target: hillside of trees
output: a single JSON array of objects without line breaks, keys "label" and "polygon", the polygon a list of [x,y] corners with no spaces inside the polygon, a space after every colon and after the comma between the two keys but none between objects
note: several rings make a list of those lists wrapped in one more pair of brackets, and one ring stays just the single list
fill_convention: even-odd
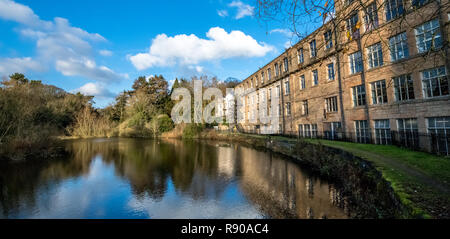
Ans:
[{"label": "hillside of trees", "polygon": [[[137,78],[129,91],[124,91],[117,96],[112,104],[102,109],[93,107],[94,97],[79,93],[73,94],[54,86],[27,79],[23,74],[15,73],[1,83],[0,92],[0,159],[20,159],[43,156],[47,157],[51,155],[61,136],[67,136],[75,138],[104,137],[157,137],[174,129],[174,124],[170,117],[171,109],[175,103],[170,98],[173,88],[184,87],[193,92],[193,80],[198,78],[186,79],[176,79],[171,89],[166,79],[162,76],[146,77],[142,76]],[[217,87],[225,93],[225,89],[234,87],[239,81],[233,79],[222,82],[216,78],[200,77],[205,87]],[[193,124],[184,128],[186,135],[194,134],[206,126]]]}]

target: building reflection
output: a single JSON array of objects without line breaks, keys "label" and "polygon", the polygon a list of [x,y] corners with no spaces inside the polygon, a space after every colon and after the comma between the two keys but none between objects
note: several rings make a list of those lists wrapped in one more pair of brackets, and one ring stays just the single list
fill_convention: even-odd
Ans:
[{"label": "building reflection", "polygon": [[242,187],[244,192],[248,198],[257,204],[270,216],[276,218],[284,218],[288,217],[297,218],[346,218],[347,215],[341,206],[343,200],[335,187],[325,182],[303,170],[292,162],[264,152],[258,152],[248,148],[240,147],[240,160],[242,167]]},{"label": "building reflection", "polygon": [[[271,218],[346,218],[343,208],[345,203],[337,188],[303,170],[291,161],[270,154],[234,144],[227,144],[209,141],[199,142],[172,140],[99,139],[69,141],[66,146],[66,155],[59,160],[1,164],[0,170],[0,217],[8,217],[12,215],[20,215],[21,211],[37,211],[39,195],[45,195],[59,186],[64,180],[79,179],[91,174],[92,165],[95,160],[101,160],[104,164],[113,168],[114,176],[120,178],[130,186],[131,193],[137,200],[146,201],[162,201],[171,186],[179,198],[189,198],[196,201],[210,200],[219,202],[229,200],[230,195],[225,196],[227,188],[234,187],[238,189],[231,197],[245,197],[248,202],[259,210],[261,214]],[[98,192],[105,190],[99,187]]]}]

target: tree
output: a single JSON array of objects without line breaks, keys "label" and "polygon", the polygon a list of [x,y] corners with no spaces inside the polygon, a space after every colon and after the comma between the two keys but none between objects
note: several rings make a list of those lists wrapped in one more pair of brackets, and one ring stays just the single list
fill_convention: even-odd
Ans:
[{"label": "tree", "polygon": [[15,84],[19,85],[20,84],[26,84],[30,81],[23,75],[25,74],[18,73],[14,73],[14,74],[10,76],[10,81]]}]

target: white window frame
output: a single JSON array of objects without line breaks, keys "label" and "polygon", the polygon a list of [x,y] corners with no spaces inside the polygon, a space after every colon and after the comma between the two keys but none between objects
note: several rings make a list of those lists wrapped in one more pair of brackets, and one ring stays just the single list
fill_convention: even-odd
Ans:
[{"label": "white window frame", "polygon": [[392,144],[392,140],[390,124],[390,120],[388,119],[380,119],[378,120],[374,120],[374,121],[375,143],[378,144],[388,145]]},{"label": "white window frame", "polygon": [[[422,71],[422,84],[423,94],[424,98],[430,98],[444,96],[449,95],[449,80],[446,74],[446,70],[445,66],[441,66],[439,67],[433,68]],[[435,94],[434,87],[433,86],[437,86],[439,90],[439,94]],[[447,86],[447,93],[443,92],[443,85],[445,88],[445,83]]]},{"label": "white window frame", "polygon": [[[405,12],[404,3],[403,5],[403,0],[385,0],[385,13],[386,21],[390,21],[397,18]],[[395,3],[395,7],[394,5]]]},{"label": "white window frame", "polygon": [[303,48],[299,48],[297,52],[298,56],[298,62],[299,64],[304,63],[304,61]]},{"label": "white window frame", "polygon": [[357,51],[349,55],[349,64],[350,72],[351,74],[355,74],[363,71],[363,64],[361,51]]},{"label": "white window frame", "polygon": [[395,101],[397,102],[411,100],[415,99],[414,86],[413,79],[412,79],[410,74],[404,74],[406,75],[402,75],[395,77],[392,78],[392,79],[394,83],[394,91]]},{"label": "white window frame", "polygon": [[326,113],[329,113],[338,112],[338,103],[337,96],[332,96],[334,97],[329,97],[325,99],[325,107]]},{"label": "white window frame", "polygon": [[408,58],[409,56],[409,50],[408,45],[406,31],[402,33],[398,34],[390,38],[389,39],[389,44],[391,60],[393,62],[402,59]]},{"label": "white window frame", "polygon": [[331,30],[327,30],[324,34],[324,38],[325,46],[326,49],[329,49],[333,47],[332,35],[332,31]]},{"label": "white window frame", "polygon": [[[367,94],[364,85],[358,85],[353,87],[352,88],[352,93],[353,103],[353,107],[363,106],[367,104]],[[360,103],[361,101],[361,105]]]},{"label": "white window frame", "polygon": [[305,75],[301,75],[300,78],[300,89],[302,90],[306,88],[306,82]]},{"label": "white window frame", "polygon": [[[333,62],[327,65],[328,79],[330,81],[335,80],[335,75],[334,64]],[[330,71],[330,67],[331,65],[331,69]]]},{"label": "white window frame", "polygon": [[385,80],[380,80],[371,83],[372,95],[372,104],[375,105],[385,104],[388,103],[387,92],[387,88]]},{"label": "white window frame", "polygon": [[[421,53],[426,52],[432,49],[438,49],[442,47],[442,39],[441,35],[439,22],[437,18],[432,20],[431,20],[420,25],[414,29],[416,40],[416,45],[418,53]],[[426,36],[431,36],[429,37]]]},{"label": "white window frame", "polygon": [[317,57],[317,50],[316,41],[315,39],[309,42],[311,43],[309,43],[310,49],[310,54],[311,58]]},{"label": "white window frame", "polygon": [[382,47],[381,42],[374,44],[366,48],[368,65],[369,69],[370,69],[383,66],[383,58]]},{"label": "white window frame", "polygon": [[376,0],[369,5],[368,6],[365,11],[367,13],[364,17],[365,24],[365,31],[367,32],[377,28],[379,25],[378,15],[378,11],[376,3]]},{"label": "white window frame", "polygon": [[311,71],[312,81],[312,86],[315,86],[319,84],[319,81],[318,70],[316,69]]}]

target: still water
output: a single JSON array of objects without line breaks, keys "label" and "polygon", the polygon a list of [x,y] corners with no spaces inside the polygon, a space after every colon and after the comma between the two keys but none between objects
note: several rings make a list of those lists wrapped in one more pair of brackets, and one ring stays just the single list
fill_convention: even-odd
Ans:
[{"label": "still water", "polygon": [[132,139],[95,139],[67,141],[64,145],[67,156],[56,160],[37,160],[25,162],[0,163],[0,218],[324,218],[347,218],[346,213],[342,206],[344,203],[337,188],[328,182],[311,174],[297,164],[278,155],[239,145],[208,141],[150,140]]}]

